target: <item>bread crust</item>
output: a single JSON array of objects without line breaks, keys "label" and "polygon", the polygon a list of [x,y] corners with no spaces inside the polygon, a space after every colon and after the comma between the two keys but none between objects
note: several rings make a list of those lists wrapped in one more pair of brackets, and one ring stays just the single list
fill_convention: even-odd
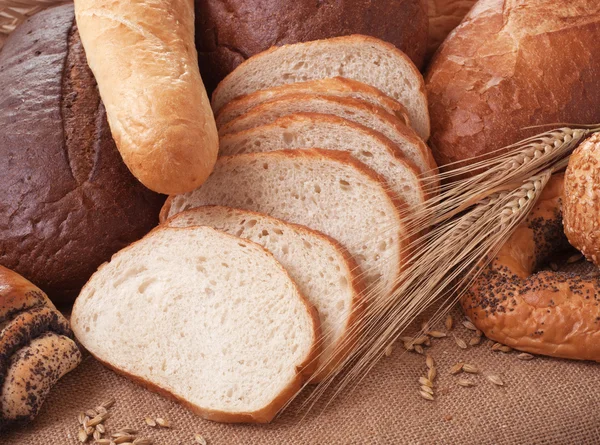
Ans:
[{"label": "bread crust", "polygon": [[[337,37],[325,40],[320,40],[298,44],[297,47],[308,48],[312,46],[323,46],[327,45],[332,46],[348,44],[364,44],[374,46],[380,48],[406,62],[406,66],[411,72],[415,79],[419,79],[419,88],[414,92],[427,109],[427,96],[425,86],[421,73],[405,54],[393,45],[384,41],[368,36],[357,34],[347,36]],[[260,63],[263,58],[270,58],[274,53],[285,51],[295,45],[284,45],[280,47],[273,47],[248,59],[226,77],[213,92],[211,102],[213,109],[216,113],[225,105],[232,100],[256,90],[248,91],[244,89],[232,91],[232,85],[244,78],[248,72],[253,72],[253,64]],[[430,132],[430,124],[428,115],[426,122],[422,122],[423,128],[418,133],[424,140],[428,140]],[[413,121],[412,124],[416,126],[417,122]]]},{"label": "bread crust", "polygon": [[[347,97],[333,97],[317,94],[295,93],[284,97],[267,101],[253,108],[245,114],[237,118],[220,128],[219,133],[221,138],[238,131],[238,126],[246,120],[256,119],[272,110],[276,110],[287,106],[296,107],[303,103],[308,104],[315,102],[330,103],[345,109],[362,111],[372,115],[394,131],[398,138],[417,148],[419,157],[422,161],[422,165],[417,167],[419,172],[424,176],[437,177],[438,173],[437,165],[430,149],[417,135],[414,131],[393,115],[381,108],[358,99]],[[432,185],[428,191],[433,194],[437,189],[439,182],[431,181]]]},{"label": "bread crust", "polygon": [[212,170],[218,153],[218,137],[209,101],[200,76],[194,41],[194,0],[154,1],[151,8],[144,2],[116,2],[112,0],[76,0],[75,7],[77,22],[89,65],[94,73],[106,111],[113,137],[125,163],[136,178],[151,190],[164,194],[181,193],[192,190],[204,182]]},{"label": "bread crust", "polygon": [[214,89],[221,80],[247,58],[275,46],[352,34],[366,34],[389,42],[405,52],[419,68],[422,66],[427,37],[427,22],[426,5],[420,0],[379,0],[375,2],[364,0],[345,0],[321,3],[308,0],[297,0],[290,3],[272,0],[231,0],[226,3],[216,0],[196,0],[196,43],[198,48],[201,71],[209,90]]},{"label": "bread crust", "polygon": [[[273,255],[261,246],[249,240],[244,240],[265,253],[276,263],[296,289],[298,295],[311,318],[313,331],[314,342],[311,349],[301,364],[296,367],[297,373],[295,378],[270,404],[259,410],[252,412],[233,413],[214,410],[198,406],[188,401],[184,397],[159,386],[141,377],[132,374],[114,365],[97,355],[91,350],[87,348],[84,336],[79,330],[76,316],[72,316],[72,325],[76,337],[94,358],[108,368],[128,378],[134,382],[158,394],[176,401],[197,415],[205,419],[225,423],[268,423],[274,418],[281,408],[302,389],[303,384],[310,379],[316,369],[320,348],[321,329],[319,316],[317,310],[299,290],[285,269],[274,259]],[[175,228],[162,225],[154,229],[142,239],[133,243],[115,254],[111,260],[129,250],[139,243],[159,232],[164,230],[175,231],[185,231],[191,228]],[[111,262],[105,262],[83,288],[81,294],[82,296],[95,275],[99,274]],[[82,298],[78,298],[74,304],[72,314],[74,315],[79,311],[78,304]],[[220,231],[223,236],[238,240],[239,238]]]},{"label": "bread crust", "polygon": [[406,125],[410,127],[410,122],[406,108],[400,103],[386,95],[376,88],[358,81],[341,77],[337,77],[282,85],[250,93],[235,99],[226,104],[216,115],[216,123],[219,128],[258,105],[271,100],[280,99],[292,94],[317,94],[336,97],[349,97],[363,100],[375,106],[379,106],[397,117]]},{"label": "bread crust", "polygon": [[571,244],[583,253],[588,260],[599,266],[600,262],[600,195],[597,188],[600,183],[600,133],[596,133],[584,142],[571,154],[565,177],[565,189],[563,222],[566,236]]},{"label": "bread crust", "polygon": [[471,8],[478,0],[428,0],[429,35],[426,59],[430,59],[435,52],[452,30],[457,27]]},{"label": "bread crust", "polygon": [[[334,372],[339,365],[347,358],[354,348],[360,337],[360,325],[366,309],[367,303],[364,297],[365,286],[360,276],[360,268],[353,256],[335,239],[323,233],[305,226],[281,220],[272,216],[249,210],[243,210],[244,214],[253,215],[260,219],[273,220],[297,232],[308,234],[316,237],[328,244],[343,257],[346,264],[349,276],[349,283],[352,289],[351,312],[345,324],[344,333],[338,340],[334,354],[323,367],[319,362],[315,370],[315,374],[310,377],[310,384],[319,383]],[[193,215],[200,208],[195,208],[177,214],[166,220],[162,225],[169,227],[171,222],[180,218],[184,218],[186,214]],[[201,208],[228,208],[221,206],[202,206]]]},{"label": "bread crust", "polygon": [[513,1],[509,0],[480,0],[463,21],[440,47],[429,68],[426,80],[432,124],[432,136],[429,141],[439,166],[463,160],[459,165],[468,165],[473,157],[486,155],[542,131],[537,125],[554,125],[558,123],[589,124],[600,122],[600,59],[596,56],[600,48],[600,4],[595,0],[577,0],[566,2],[546,0]]},{"label": "bread crust", "polygon": [[545,271],[532,275],[536,267],[550,255],[568,246],[562,227],[560,206],[563,194],[563,174],[553,176],[532,212],[502,247],[491,265],[461,299],[462,307],[478,329],[491,339],[522,351],[563,358],[600,361],[600,276],[582,276],[570,273]]}]

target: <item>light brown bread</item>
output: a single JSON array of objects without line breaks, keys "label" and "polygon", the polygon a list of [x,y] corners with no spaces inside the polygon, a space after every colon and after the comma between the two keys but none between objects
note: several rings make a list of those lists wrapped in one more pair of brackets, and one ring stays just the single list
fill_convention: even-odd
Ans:
[{"label": "light brown bread", "polygon": [[393,142],[404,156],[416,166],[420,174],[424,176],[431,176],[437,174],[437,168],[433,157],[427,145],[408,127],[395,116],[390,114],[380,107],[379,108],[359,99],[299,93],[282,98],[269,101],[255,107],[245,114],[233,120],[219,130],[220,136],[223,137],[229,134],[271,123],[277,119],[284,116],[297,113],[310,113],[329,114],[343,118],[362,125],[380,133]]},{"label": "light brown bread", "polygon": [[424,140],[428,139],[430,130],[429,115],[423,79],[419,71],[405,54],[392,45],[372,37],[357,35],[341,37],[276,47],[252,57],[240,65],[222,81],[214,92],[212,98],[213,109],[217,112],[231,100],[250,93],[275,86],[300,82],[341,76],[370,85],[403,104],[408,111],[411,123],[418,135]]},{"label": "light brown bread", "polygon": [[476,0],[428,0],[429,33],[427,53],[427,59],[431,58],[440,45],[452,30],[457,27],[473,5],[478,1]]},{"label": "light brown bread", "polygon": [[207,95],[200,76],[194,40],[194,0],[158,0],[151,3],[103,0],[76,0],[75,4],[76,20],[89,65],[97,81],[113,137],[125,163],[137,179],[154,191],[166,194],[190,191],[200,185],[210,174],[217,156],[218,142],[216,127]]},{"label": "light brown bread", "polygon": [[263,213],[322,232],[340,242],[356,260],[361,267],[368,295],[372,298],[386,298],[394,287],[408,254],[408,242],[407,231],[401,216],[401,202],[385,187],[383,179],[347,153],[314,149],[310,150],[291,150],[244,154],[220,158],[213,173],[207,182],[194,192],[170,197],[161,213],[162,220],[185,210],[206,205],[220,205],[239,208]]},{"label": "light brown bread", "polygon": [[73,330],[79,341],[99,360],[143,385],[176,399],[204,418],[224,422],[269,422],[314,371],[320,343],[319,319],[315,309],[302,295],[289,275],[270,253],[255,243],[206,227],[171,228],[163,227],[154,230],[144,238],[119,252],[93,275],[76,301],[72,313]]},{"label": "light brown bread", "polygon": [[265,102],[284,97],[288,95],[297,93],[304,94],[316,94],[335,97],[347,97],[360,99],[372,105],[381,107],[391,114],[395,115],[410,127],[410,122],[406,108],[400,103],[367,84],[353,80],[339,77],[282,85],[254,92],[233,100],[224,106],[216,116],[217,127],[219,128],[247,112],[252,108]]},{"label": "light brown bread", "polygon": [[303,226],[286,222],[260,213],[220,206],[203,206],[180,213],[166,221],[164,225],[171,227],[207,226],[252,241],[267,249],[286,270],[297,285],[300,291],[318,311],[323,335],[321,347],[322,352],[318,358],[317,373],[311,379],[311,383],[317,383],[334,371],[351,350],[358,339],[356,330],[364,311],[365,306],[362,295],[363,287],[357,263],[337,241],[320,233]]},{"label": "light brown bread", "polygon": [[389,139],[377,132],[357,123],[332,115],[312,113],[297,113],[282,117],[271,123],[224,136],[220,142],[220,154],[225,156],[244,153],[265,152],[286,149],[305,149],[315,147],[327,150],[346,151],[383,177],[391,190],[407,203],[409,211],[416,212],[427,198],[416,167]]}]

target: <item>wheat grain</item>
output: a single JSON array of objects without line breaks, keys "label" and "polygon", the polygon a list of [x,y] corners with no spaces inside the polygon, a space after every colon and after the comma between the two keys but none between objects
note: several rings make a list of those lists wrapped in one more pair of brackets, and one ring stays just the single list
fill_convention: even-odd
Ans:
[{"label": "wheat grain", "polygon": [[428,354],[426,356],[426,366],[430,369],[432,369],[434,366],[434,360],[432,356]]},{"label": "wheat grain", "polygon": [[433,367],[428,370],[427,377],[429,380],[433,382],[435,379],[437,375],[437,371],[435,367]]},{"label": "wheat grain", "polygon": [[490,374],[485,377],[489,380],[489,381],[495,385],[500,386],[504,386],[504,384],[502,380],[498,375]]},{"label": "wheat grain", "polygon": [[454,336],[455,341],[459,348],[463,349],[467,349],[468,347],[464,340],[461,339],[461,338]]},{"label": "wheat grain", "polygon": [[473,331],[477,331],[477,329],[474,324],[470,321],[468,320],[466,320],[462,322],[463,326],[467,329]]},{"label": "wheat grain", "polygon": [[87,442],[89,437],[85,430],[83,429],[79,429],[77,437],[79,442],[84,443],[86,443]]},{"label": "wheat grain", "polygon": [[203,436],[199,434],[195,434],[194,437],[195,440],[198,444],[203,445],[207,445],[207,441],[206,440]]},{"label": "wheat grain", "polygon": [[448,331],[452,330],[453,326],[453,318],[449,313],[446,317],[445,322],[445,326]]},{"label": "wheat grain", "polygon": [[476,337],[472,337],[469,341],[469,345],[471,346],[475,346],[480,344],[481,340],[481,336],[474,336]]},{"label": "wheat grain", "polygon": [[465,372],[473,374],[477,374],[479,373],[479,369],[475,366],[470,364],[466,364],[466,363],[462,366],[462,370]]},{"label": "wheat grain", "polygon": [[498,351],[503,345],[499,343],[495,343],[491,346],[491,350],[494,351]]},{"label": "wheat grain", "polygon": [[434,401],[434,399],[433,395],[425,391],[422,390],[418,392],[423,398],[430,401]]},{"label": "wheat grain", "polygon": [[419,384],[422,385],[426,386],[433,387],[433,384],[431,380],[426,377],[419,377]]},{"label": "wheat grain", "polygon": [[420,345],[415,345],[414,348],[415,352],[422,355],[424,354],[424,350],[422,346]]},{"label": "wheat grain", "polygon": [[462,378],[457,381],[457,383],[458,385],[464,387],[471,387],[475,386],[475,383],[467,379]]},{"label": "wheat grain", "polygon": [[516,356],[520,360],[531,360],[535,357],[531,354],[527,353],[522,353]]},{"label": "wheat grain", "polygon": [[451,370],[450,368],[450,373],[451,375],[455,375],[463,371],[463,369],[464,363],[460,362],[452,366]]},{"label": "wheat grain", "polygon": [[435,331],[429,331],[428,334],[430,337],[437,338],[443,338],[447,337],[447,334],[443,332],[433,330]]},{"label": "wheat grain", "polygon": [[133,445],[151,445],[153,444],[153,440],[148,438],[137,438],[133,441]]},{"label": "wheat grain", "polygon": [[149,417],[146,417],[144,420],[147,425],[151,427],[156,427],[157,425],[156,421],[153,419]]},{"label": "wheat grain", "polygon": [[156,418],[156,424],[163,428],[171,428],[171,422],[163,418]]}]

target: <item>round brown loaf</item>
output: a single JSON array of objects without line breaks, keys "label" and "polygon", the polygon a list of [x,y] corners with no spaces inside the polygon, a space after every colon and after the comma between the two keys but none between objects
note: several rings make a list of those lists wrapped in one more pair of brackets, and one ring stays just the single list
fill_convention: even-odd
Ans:
[{"label": "round brown loaf", "polygon": [[461,300],[464,311],[478,328],[490,339],[523,351],[563,358],[600,361],[600,277],[598,273],[587,275],[558,271],[536,271],[551,257],[570,247],[562,229],[561,201],[563,196],[563,174],[553,176],[544,190],[537,204],[525,221],[519,225],[488,268],[482,274]]},{"label": "round brown loaf", "polygon": [[142,186],[131,174],[123,163],[112,139],[101,102],[74,25],[73,6],[63,6],[44,11],[29,19],[10,36],[0,53],[0,160],[0,254],[0,264],[18,272],[44,289],[56,303],[71,302],[92,273],[115,252],[143,235],[156,225],[163,198]]},{"label": "round brown loaf", "polygon": [[596,0],[574,0],[566,2],[551,0],[514,1],[510,0],[480,0],[471,10],[465,19],[443,43],[430,66],[426,79],[432,126],[431,146],[438,165],[465,160],[474,156],[487,154],[544,130],[530,126],[563,123],[600,123],[600,59],[597,55],[600,50],[600,3]]},{"label": "round brown loaf", "polygon": [[565,232],[570,243],[584,254],[588,260],[599,266],[600,262],[600,191],[598,187],[600,183],[600,133],[596,133],[578,147],[570,157],[565,179],[564,219],[563,221]]},{"label": "round brown loaf", "polygon": [[370,35],[391,43],[406,53],[418,67],[422,66],[427,45],[428,23],[426,4],[423,0],[320,0],[316,1],[306,0],[287,1],[275,0],[234,0],[225,2],[217,0],[196,0],[196,44],[199,55],[200,70],[207,89],[211,92],[223,78],[249,57],[266,50],[272,46],[316,40],[345,35],[358,34]]}]

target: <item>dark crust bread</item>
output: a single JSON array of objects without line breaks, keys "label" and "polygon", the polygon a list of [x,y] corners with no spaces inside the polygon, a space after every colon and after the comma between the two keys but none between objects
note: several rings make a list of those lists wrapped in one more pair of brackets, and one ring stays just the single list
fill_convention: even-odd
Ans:
[{"label": "dark crust bread", "polygon": [[563,358],[600,361],[600,275],[579,275],[574,273],[545,271],[534,273],[537,268],[552,254],[567,248],[568,243],[562,229],[561,204],[563,193],[563,174],[552,178],[529,216],[517,229],[500,251],[491,265],[476,281],[473,286],[461,300],[463,308],[473,322],[488,338],[523,351]]},{"label": "dark crust bread", "polygon": [[18,272],[44,289],[56,304],[72,302],[82,286],[93,272],[116,251],[142,236],[155,225],[163,197],[148,190],[137,181],[124,165],[113,141],[92,75],[73,23],[74,17],[72,4],[46,10],[29,19],[10,36],[0,54],[0,160],[0,220],[0,264]]},{"label": "dark crust bread", "polygon": [[196,40],[200,69],[209,94],[226,75],[251,56],[275,46],[354,34],[369,35],[391,43],[406,53],[419,69],[423,63],[428,39],[428,21],[426,3],[421,0],[320,0],[316,1],[302,0],[283,2],[279,0],[233,0],[225,2],[217,0],[196,0]]},{"label": "dark crust bread", "polygon": [[556,125],[562,123],[590,124],[600,122],[600,59],[597,55],[600,50],[600,3],[596,0],[576,0],[558,3],[554,0],[530,0],[526,2],[513,2],[506,0],[481,0],[473,8],[464,20],[442,44],[429,68],[426,80],[432,126],[431,146],[439,166],[486,154],[545,130],[531,127],[537,125]]}]

